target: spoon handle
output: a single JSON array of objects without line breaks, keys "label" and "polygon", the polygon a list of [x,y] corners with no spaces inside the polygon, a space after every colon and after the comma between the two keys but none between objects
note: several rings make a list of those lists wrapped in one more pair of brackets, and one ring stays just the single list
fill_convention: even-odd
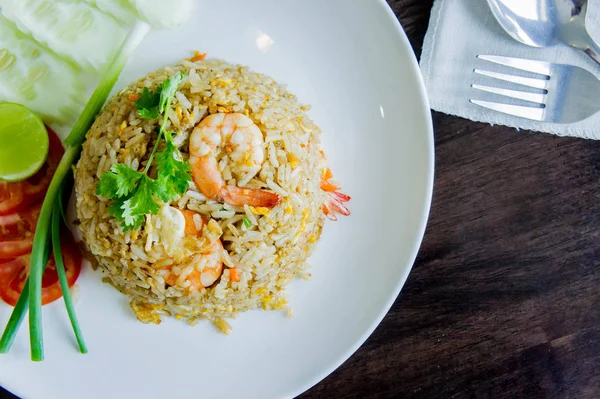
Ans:
[{"label": "spoon handle", "polygon": [[600,65],[600,47],[596,46],[595,48],[589,47],[585,50],[583,51],[587,54],[595,61]]},{"label": "spoon handle", "polygon": [[585,46],[581,47],[584,52],[600,65],[600,47],[588,34],[588,38],[586,41]]}]

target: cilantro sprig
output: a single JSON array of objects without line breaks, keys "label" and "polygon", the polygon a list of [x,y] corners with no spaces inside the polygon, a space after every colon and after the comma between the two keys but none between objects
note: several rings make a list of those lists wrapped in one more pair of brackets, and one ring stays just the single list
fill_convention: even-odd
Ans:
[{"label": "cilantro sprig", "polygon": [[[173,141],[173,132],[166,130],[168,119],[167,114],[176,91],[184,76],[182,72],[165,80],[159,88],[153,91],[145,88],[135,102],[138,109],[138,115],[144,119],[162,119],[157,139],[143,171],[136,171],[128,165],[116,164],[101,176],[95,193],[112,201],[108,212],[118,220],[125,231],[135,230],[141,227],[145,219],[145,214],[157,214],[160,209],[159,201],[166,203],[184,194],[189,186],[191,179],[189,164],[183,161],[181,153]],[[151,178],[148,174],[149,169],[155,160],[156,168],[156,179]],[[164,140],[164,148],[159,151],[159,146]]]}]

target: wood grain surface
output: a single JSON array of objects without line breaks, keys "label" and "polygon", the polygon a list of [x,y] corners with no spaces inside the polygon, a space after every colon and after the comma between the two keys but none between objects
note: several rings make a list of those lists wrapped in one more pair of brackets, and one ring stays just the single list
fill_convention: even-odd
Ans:
[{"label": "wood grain surface", "polygon": [[[434,112],[436,152],[436,179],[430,220],[421,250],[409,279],[388,315],[364,345],[333,374],[301,396],[302,399],[325,398],[529,398],[600,398],[600,142],[554,136],[477,123]],[[428,23],[432,0],[388,0],[405,29],[418,57]],[[5,392],[0,394],[1,399],[15,398]]]}]

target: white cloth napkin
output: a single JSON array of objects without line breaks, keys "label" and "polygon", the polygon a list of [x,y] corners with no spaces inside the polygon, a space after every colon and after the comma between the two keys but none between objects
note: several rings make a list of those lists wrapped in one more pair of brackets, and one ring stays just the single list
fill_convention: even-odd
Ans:
[{"label": "white cloth napkin", "polygon": [[[429,27],[425,38],[420,64],[432,109],[476,121],[551,133],[559,135],[600,139],[600,113],[580,122],[568,125],[545,123],[514,117],[480,107],[469,102],[471,98],[489,100],[486,94],[470,87],[476,77],[473,72],[474,68],[497,70],[494,65],[475,58],[478,54],[518,57],[580,66],[600,77],[600,67],[581,51],[562,45],[541,49],[527,46],[516,41],[507,34],[496,21],[485,0],[436,0],[432,10]],[[589,0],[587,20],[588,29],[595,40],[600,42],[600,0]]]}]

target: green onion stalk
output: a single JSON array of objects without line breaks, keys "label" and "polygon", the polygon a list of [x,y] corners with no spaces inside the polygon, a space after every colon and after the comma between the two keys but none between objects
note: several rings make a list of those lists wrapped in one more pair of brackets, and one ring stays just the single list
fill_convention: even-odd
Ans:
[{"label": "green onion stalk", "polygon": [[61,201],[60,199],[55,202],[55,207],[52,216],[51,240],[58,277],[66,309],[81,353],[87,353],[87,349],[81,331],[78,320],[76,316],[67,280],[64,262],[61,251],[60,227],[61,227]]},{"label": "green onion stalk", "polygon": [[[108,65],[97,87],[93,93],[64,143],[66,147],[65,152],[57,168],[44,199],[34,235],[29,279],[26,285],[28,291],[24,288],[2,337],[0,344],[1,353],[9,350],[22,320],[27,306],[27,300],[29,303],[30,345],[32,361],[41,361],[44,357],[42,320],[41,310],[42,302],[41,286],[43,273],[47,260],[45,254],[49,238],[52,214],[64,179],[71,171],[72,166],[79,156],[85,135],[108,97],[129,57],[148,31],[149,27],[146,23],[138,22],[131,31],[121,47]],[[80,349],[84,352],[85,345],[80,341]],[[80,336],[77,326],[75,333],[79,340]]]},{"label": "green onion stalk", "polygon": [[[0,339],[0,353],[8,353],[14,341],[18,329],[24,318],[29,305],[29,278],[27,278],[22,290],[21,294],[15,306],[2,336]],[[44,257],[44,268],[50,258],[51,246],[49,239],[45,246]]]}]

